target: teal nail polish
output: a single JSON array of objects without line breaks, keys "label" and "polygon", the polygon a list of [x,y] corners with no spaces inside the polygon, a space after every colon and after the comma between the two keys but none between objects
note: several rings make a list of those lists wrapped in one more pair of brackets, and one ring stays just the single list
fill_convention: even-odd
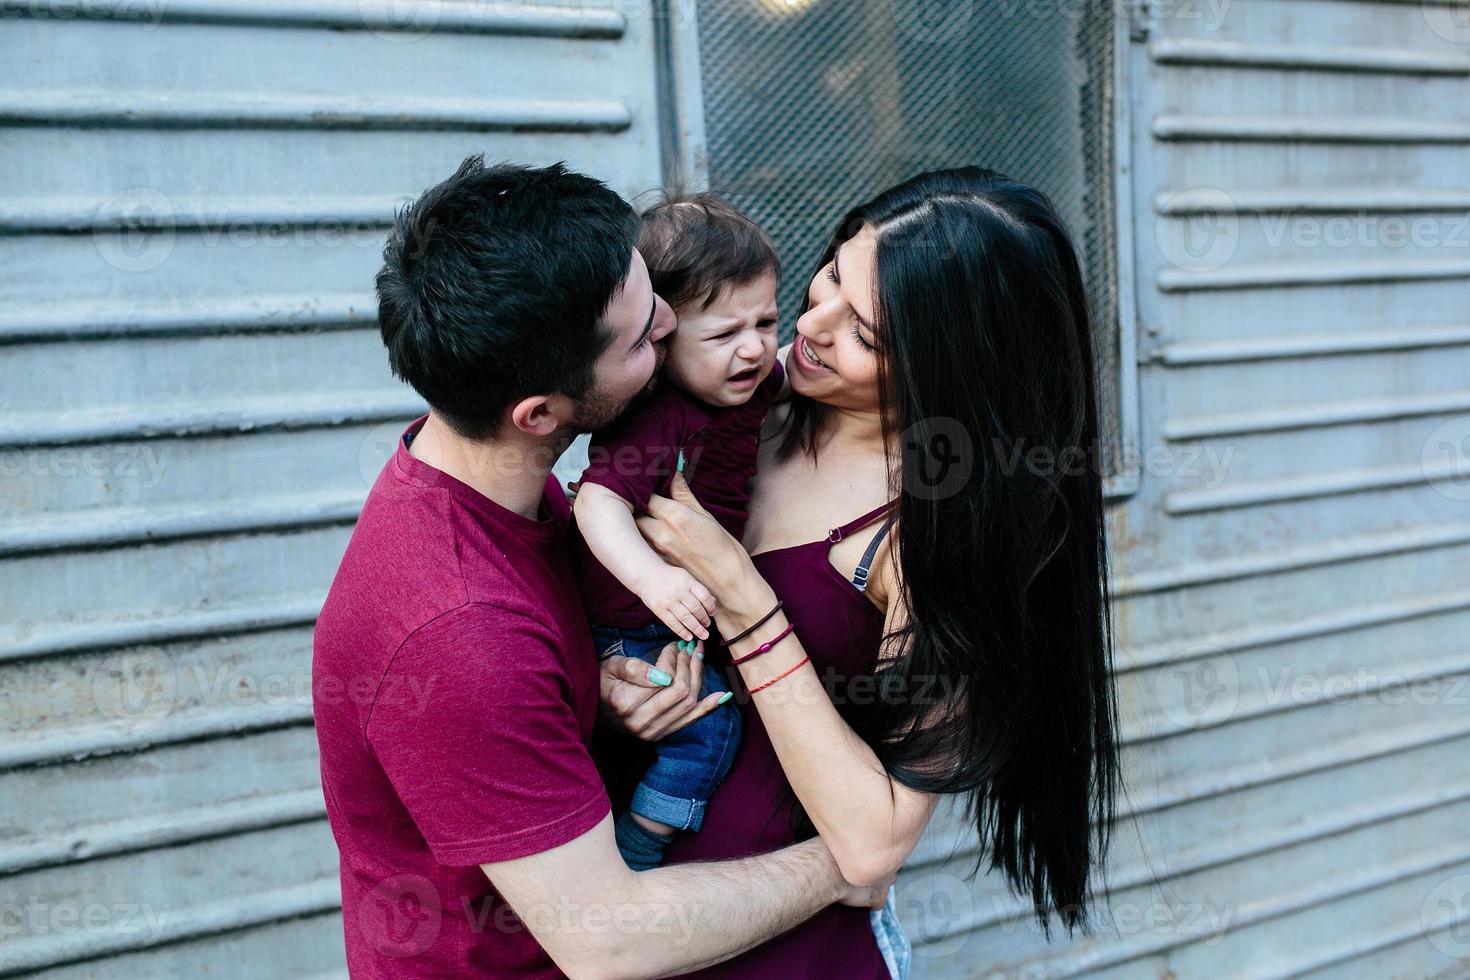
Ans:
[{"label": "teal nail polish", "polygon": [[672,682],[672,676],[660,668],[653,667],[648,670],[648,679],[654,684],[658,686],[669,686]]},{"label": "teal nail polish", "polygon": [[702,661],[704,660],[704,653],[696,647],[693,651],[694,656],[698,659]]},{"label": "teal nail polish", "polygon": [[676,470],[681,473],[685,470],[685,458],[681,449],[678,453],[677,465]]},{"label": "teal nail polish", "polygon": [[721,695],[717,702],[718,705],[724,705],[734,696],[733,692],[727,691]]}]

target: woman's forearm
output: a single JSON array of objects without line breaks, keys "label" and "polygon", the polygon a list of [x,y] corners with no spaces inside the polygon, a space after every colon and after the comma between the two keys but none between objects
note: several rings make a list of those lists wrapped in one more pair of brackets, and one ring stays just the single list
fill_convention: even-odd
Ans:
[{"label": "woman's forearm", "polygon": [[[831,698],[847,696],[845,690],[828,693],[812,664],[802,662],[805,656],[799,635],[791,634],[762,655],[737,666],[755,704],[790,784],[849,881],[869,883],[896,869],[916,845],[938,798],[916,792],[890,779],[872,750],[839,715]],[[640,532],[665,556],[689,570],[715,594],[714,618],[723,637],[735,637],[757,622],[776,604],[776,596],[757,571],[744,549],[701,507],[678,476],[672,484],[673,499],[653,496],[647,516],[637,519]],[[741,658],[780,633],[788,625],[784,613],[777,613],[746,637],[730,644],[732,658]]]},{"label": "woman's forearm", "polygon": [[[932,812],[935,799],[892,782],[873,751],[839,714],[833,700],[847,695],[845,683],[830,691],[810,661],[791,670],[807,656],[795,631],[765,653],[737,666],[771,740],[788,781],[848,880],[858,883],[878,880],[895,870],[911,852]],[[752,566],[739,582],[729,585],[716,616],[723,635],[735,636],[759,620],[776,604],[776,596]],[[785,630],[789,622],[781,611],[730,647],[731,659],[740,659]]]}]

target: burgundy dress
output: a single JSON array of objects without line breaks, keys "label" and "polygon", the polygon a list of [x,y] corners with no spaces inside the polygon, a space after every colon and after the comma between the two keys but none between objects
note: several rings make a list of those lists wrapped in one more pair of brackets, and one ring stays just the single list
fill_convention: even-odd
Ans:
[{"label": "burgundy dress", "polygon": [[[845,678],[870,673],[883,630],[883,613],[830,563],[827,555],[831,544],[882,517],[897,501],[892,501],[832,531],[822,540],[753,555],[753,563],[783,603],[785,612],[818,674],[836,692]],[[770,852],[796,842],[785,801],[791,798],[789,786],[759,714],[747,695],[740,704],[744,726],[744,738],[730,773],[712,797],[700,832],[676,835],[665,856],[665,865],[694,860],[727,860]],[[692,976],[770,978],[841,977],[845,980],[889,980],[889,972],[877,946],[867,909],[833,905],[786,933],[754,949]]]}]

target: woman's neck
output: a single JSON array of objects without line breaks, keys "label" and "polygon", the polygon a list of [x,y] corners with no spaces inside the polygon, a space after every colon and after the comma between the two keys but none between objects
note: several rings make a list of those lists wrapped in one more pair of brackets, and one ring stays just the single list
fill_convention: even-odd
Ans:
[{"label": "woman's neck", "polygon": [[884,450],[884,438],[881,415],[877,410],[856,410],[824,405],[821,414],[816,434],[817,454],[830,453],[842,455],[855,454],[882,454]]}]

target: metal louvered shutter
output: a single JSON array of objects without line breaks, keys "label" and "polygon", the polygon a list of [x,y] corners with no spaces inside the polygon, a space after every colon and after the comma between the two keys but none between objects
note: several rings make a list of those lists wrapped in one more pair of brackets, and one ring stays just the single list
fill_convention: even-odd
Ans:
[{"label": "metal louvered shutter", "polygon": [[312,626],[362,500],[418,398],[391,378],[374,320],[373,278],[395,206],[451,173],[466,154],[541,163],[564,159],[631,197],[660,182],[653,18],[623,5],[295,0],[289,2],[0,0],[0,552],[0,974],[46,968],[46,976],[294,977],[343,969],[336,849],[324,820],[309,689]]}]

